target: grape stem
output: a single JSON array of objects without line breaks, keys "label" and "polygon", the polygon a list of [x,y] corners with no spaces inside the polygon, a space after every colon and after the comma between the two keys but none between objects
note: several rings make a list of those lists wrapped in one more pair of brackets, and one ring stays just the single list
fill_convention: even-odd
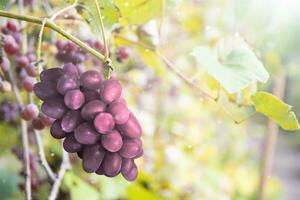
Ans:
[{"label": "grape stem", "polygon": [[[105,59],[105,56],[100,53],[96,50],[76,37],[67,32],[61,27],[59,26],[49,19],[45,18],[45,27],[47,27],[57,32],[69,40],[73,42],[79,46],[86,51],[90,53],[100,60],[105,63],[109,62],[110,64],[110,59]],[[0,11],[0,16],[14,19],[19,20],[25,21],[36,24],[41,25],[43,24],[43,19],[37,17],[25,15],[21,15],[8,12],[1,10]]]},{"label": "grape stem", "polygon": [[[60,169],[53,185],[52,188],[51,192],[48,198],[48,200],[53,200],[57,199],[57,194],[58,196],[60,186],[62,183],[63,178],[67,170],[69,170],[71,167],[68,153],[62,148],[62,162],[60,168]],[[63,146],[62,144],[61,146]]]}]

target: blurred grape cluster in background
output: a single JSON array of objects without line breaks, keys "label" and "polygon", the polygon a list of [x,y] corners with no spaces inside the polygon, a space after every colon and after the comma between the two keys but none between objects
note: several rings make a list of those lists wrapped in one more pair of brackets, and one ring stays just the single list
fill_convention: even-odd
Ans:
[{"label": "blurred grape cluster in background", "polygon": [[[75,155],[70,155],[72,167],[65,175],[58,199],[87,200],[115,200],[119,199],[140,200],[164,200],[168,199],[193,200],[255,200],[258,192],[263,142],[267,129],[267,118],[257,114],[247,119],[253,111],[250,98],[257,90],[272,91],[272,78],[285,72],[286,80],[284,101],[293,106],[296,114],[300,113],[300,55],[300,1],[296,0],[162,0],[125,0],[104,1],[113,2],[119,7],[116,12],[114,7],[103,11],[104,17],[112,18],[114,14],[119,16],[119,26],[107,23],[106,30],[114,70],[113,74],[121,81],[123,88],[123,96],[143,127],[143,143],[144,155],[136,161],[139,171],[138,179],[134,182],[128,182],[120,176],[111,178],[83,172],[80,159]],[[221,40],[230,37],[242,37],[255,53],[271,76],[266,84],[252,84],[239,93],[232,95],[221,89],[218,83],[207,73],[209,66],[201,66],[192,54],[195,48],[202,45],[213,46]],[[22,154],[18,114],[19,108],[12,93],[0,93],[0,199],[6,200],[23,199],[24,193]],[[277,140],[272,173],[268,179],[267,200],[298,200],[300,196],[300,132],[287,132],[280,129]],[[90,40],[101,40],[100,36],[95,37],[85,22],[75,10],[71,9],[57,19],[56,23],[66,30],[102,52],[104,47]],[[64,62],[63,48],[59,49],[57,41],[67,41],[49,29],[45,29],[42,49],[45,68],[62,66]],[[37,149],[32,145],[30,149],[31,168],[33,172],[32,186],[34,199],[47,199],[51,186],[43,169],[38,163]],[[59,168],[62,155],[61,143],[50,135],[48,127],[42,131],[43,142],[46,158],[54,172]],[[47,16],[68,5],[68,1],[56,0],[38,0],[33,4],[26,5],[23,13],[35,16]],[[69,61],[76,60],[75,64],[82,70],[96,69],[102,72],[104,67],[98,60],[77,49],[76,59],[68,55]],[[34,52],[34,47],[40,28],[27,22],[28,48]],[[181,74],[213,96],[218,96],[217,103],[202,96],[200,92],[182,79]],[[155,47],[176,66],[176,70],[170,68],[151,49]],[[17,4],[12,0],[6,10],[14,13],[18,12]],[[29,127],[29,143],[34,144],[35,140],[31,127]],[[2,25],[8,20],[0,17]],[[26,92],[22,90],[21,94],[26,100]],[[234,121],[244,121],[239,124]]]}]

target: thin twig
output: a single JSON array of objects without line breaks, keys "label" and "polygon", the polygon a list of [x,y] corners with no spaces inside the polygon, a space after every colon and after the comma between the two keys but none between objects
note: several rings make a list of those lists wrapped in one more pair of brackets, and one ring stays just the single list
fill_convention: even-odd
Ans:
[{"label": "thin twig", "polygon": [[107,62],[109,59],[109,53],[108,46],[105,34],[104,24],[103,21],[100,7],[98,3],[98,0],[94,0],[95,5],[97,10],[98,17],[100,22],[100,27],[102,35],[104,47],[104,53],[105,61]]},{"label": "thin twig", "polygon": [[[70,40],[79,46],[86,51],[90,53],[96,57],[103,62],[105,62],[107,61],[103,55],[99,52],[87,44],[76,37],[67,32],[61,27],[56,24],[52,21],[48,19],[46,19],[45,26],[59,33],[63,36],[69,40]],[[22,15],[12,13],[1,10],[0,11],[0,16],[21,20],[33,23],[40,25],[42,25],[43,21],[43,19],[36,17],[32,16]]]},{"label": "thin twig", "polygon": [[[277,124],[271,120],[269,119],[268,118],[267,131],[267,132],[265,136],[265,140],[263,148],[262,159],[261,157],[262,162],[260,174],[259,187],[258,195],[257,199],[260,200],[266,200],[268,179],[271,173],[272,169],[273,158],[274,150],[276,143],[278,133],[279,129]],[[280,76],[275,79],[274,82],[273,90],[273,94],[282,100],[284,97],[286,80],[286,76],[284,72],[281,72]]]},{"label": "thin twig", "polygon": [[62,151],[62,162],[60,168],[60,169],[53,185],[52,188],[51,192],[48,198],[48,200],[55,200],[57,198],[60,186],[62,183],[63,178],[66,171],[70,169],[71,167],[68,154],[63,148]]},{"label": "thin twig", "polygon": [[77,6],[77,4],[78,0],[74,0],[76,1],[72,4],[60,10],[55,13],[54,13],[50,19],[50,20],[54,21],[56,18],[58,16],[70,9],[71,9]]},{"label": "thin twig", "polygon": [[37,68],[37,73],[36,78],[39,82],[39,74],[40,74],[42,70],[41,71],[42,67],[42,63],[40,62],[41,60],[41,51],[42,45],[43,35],[44,29],[46,22],[46,18],[45,18],[42,23],[42,25],[38,36],[37,49],[36,53],[37,57],[37,60],[38,64],[37,62],[38,67]]}]

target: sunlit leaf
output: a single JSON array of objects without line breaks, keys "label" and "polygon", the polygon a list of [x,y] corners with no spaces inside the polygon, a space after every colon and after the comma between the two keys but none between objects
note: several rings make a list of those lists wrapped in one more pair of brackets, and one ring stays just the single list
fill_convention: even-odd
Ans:
[{"label": "sunlit leaf", "polygon": [[233,93],[238,92],[245,88],[256,81],[265,82],[268,80],[269,76],[263,65],[253,52],[244,41],[244,40],[239,37],[228,39],[219,44],[218,49],[213,49],[209,47],[205,46],[194,47],[192,54],[196,59],[199,64],[206,69],[208,73],[218,81],[229,93]]},{"label": "sunlit leaf", "polygon": [[95,1],[97,1],[101,10],[102,15],[105,28],[109,28],[118,21],[119,16],[119,12],[116,6],[113,4],[111,0],[81,0],[79,1],[79,5],[77,8],[78,11],[81,15],[87,22],[91,28],[92,32],[97,36],[101,36],[100,21],[96,5],[95,6]]},{"label": "sunlit leaf", "polygon": [[269,93],[265,92],[257,92],[256,94],[252,96],[252,101],[257,111],[265,115],[277,123],[281,127],[286,130],[298,130],[300,127],[296,116],[294,112],[290,110],[293,107],[285,103],[281,100],[275,96]]},{"label": "sunlit leaf", "polygon": [[120,10],[122,18],[130,24],[134,24],[138,25],[143,24],[147,22],[152,19],[158,18],[161,16],[162,12],[162,0],[114,0],[115,4],[117,5]]},{"label": "sunlit leaf", "polygon": [[87,195],[89,200],[99,200],[98,191],[81,179],[81,178],[70,172],[67,172],[65,175],[64,180],[64,184],[69,188],[72,200],[80,200],[87,199]]}]

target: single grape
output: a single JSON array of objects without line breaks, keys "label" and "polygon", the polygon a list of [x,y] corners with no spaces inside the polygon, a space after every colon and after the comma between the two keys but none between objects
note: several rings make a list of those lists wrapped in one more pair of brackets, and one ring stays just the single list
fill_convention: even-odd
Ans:
[{"label": "single grape", "polygon": [[122,173],[123,177],[128,181],[132,181],[136,180],[138,174],[138,170],[136,165],[134,164],[130,171],[127,173]]},{"label": "single grape", "polygon": [[75,134],[70,133],[68,134],[67,134],[65,139],[63,143],[63,146],[65,150],[66,151],[70,153],[74,153],[79,152],[82,148],[82,144],[78,143],[75,138],[74,135]]},{"label": "single grape", "polygon": [[10,62],[8,58],[4,56],[5,57],[2,57],[0,65],[1,70],[4,72],[8,72],[10,69]]},{"label": "single grape", "polygon": [[122,91],[121,85],[120,85],[119,81],[118,81],[114,79],[110,79],[105,81],[104,81],[101,86],[100,91],[100,96],[102,100],[106,103],[110,103],[120,98]]},{"label": "single grape", "polygon": [[6,53],[10,55],[14,55],[14,54],[18,53],[19,49],[20,51],[20,47],[19,45],[16,41],[14,37],[10,35],[4,35],[3,38],[3,47]]},{"label": "single grape", "polygon": [[139,152],[135,157],[134,155],[133,159],[136,159],[142,156],[143,156],[144,152],[142,148],[141,147]]},{"label": "single grape", "polygon": [[76,111],[70,110],[72,111],[69,111],[63,116],[61,124],[62,130],[66,132],[73,132],[75,129],[82,121],[80,114],[80,111]]},{"label": "single grape", "polygon": [[17,66],[22,68],[26,68],[29,64],[30,62],[27,56],[17,56],[15,61]]},{"label": "single grape", "polygon": [[65,45],[64,41],[60,40],[58,40],[58,42],[57,40],[55,44],[57,48],[58,49],[63,49]]},{"label": "single grape", "polygon": [[105,173],[105,175],[109,177],[113,177],[119,174],[119,173],[121,169],[122,164],[122,160],[121,156],[117,153],[106,153],[104,161],[104,166],[103,166]]},{"label": "single grape", "polygon": [[17,22],[12,20],[9,20],[6,24],[7,29],[12,32],[16,32],[19,31],[19,27]]},{"label": "single grape", "polygon": [[97,91],[93,90],[87,90],[83,89],[83,93],[85,97],[85,102],[88,102],[94,100],[98,100],[100,99],[100,95]]},{"label": "single grape", "polygon": [[122,143],[122,138],[119,132],[115,130],[112,131],[102,136],[101,139],[102,144],[105,149],[111,152],[116,152],[120,150],[122,146],[123,142]]},{"label": "single grape", "polygon": [[141,146],[139,146],[139,145],[135,140],[131,139],[127,139],[123,140],[123,145],[119,152],[120,155],[124,158],[133,158],[139,154],[140,152]]},{"label": "single grape", "polygon": [[76,110],[80,108],[84,103],[85,99],[84,94],[79,90],[70,90],[65,94],[64,98],[64,102],[67,107],[72,110]]},{"label": "single grape", "polygon": [[25,68],[26,72],[29,76],[34,77],[36,77],[36,67],[35,63],[31,63],[26,67]]},{"label": "single grape", "polygon": [[91,70],[83,73],[80,78],[80,81],[83,87],[86,89],[92,90],[99,89],[103,80],[103,79],[100,73],[96,71],[92,70]]},{"label": "single grape", "polygon": [[131,113],[128,120],[125,124],[119,125],[118,126],[119,131],[124,135],[131,138],[136,138],[140,137],[142,133],[142,129],[139,122],[138,121],[135,116]]},{"label": "single grape", "polygon": [[129,49],[123,47],[121,48],[117,51],[117,61],[121,63],[125,61],[127,58],[128,60],[129,54]]},{"label": "single grape", "polygon": [[86,123],[83,123],[76,128],[74,132],[74,135],[76,139],[79,143],[88,145],[93,144],[95,144],[100,138],[100,136],[89,123],[85,122]]},{"label": "single grape", "polygon": [[95,172],[100,166],[104,157],[105,153],[104,149],[103,148],[100,144],[96,144],[94,145],[86,146],[83,150],[83,168],[86,172],[91,173]]},{"label": "single grape", "polygon": [[52,124],[55,120],[56,119],[51,118],[44,114],[45,113],[40,112],[39,117],[44,125],[47,126],[53,125]]},{"label": "single grape", "polygon": [[46,100],[50,98],[55,98],[60,96],[56,89],[56,85],[55,83],[47,82],[39,82],[34,85],[33,90],[35,94],[38,98],[42,100]]},{"label": "single grape", "polygon": [[64,72],[66,73],[70,73],[77,77],[79,76],[79,72],[76,66],[72,63],[66,63],[63,67]]},{"label": "single grape", "polygon": [[32,77],[25,77],[25,79],[23,79],[22,84],[23,88],[28,92],[32,92],[33,90],[34,84],[36,83],[36,79]]},{"label": "single grape", "polygon": [[121,173],[124,174],[128,174],[132,168],[134,164],[134,160],[133,159],[123,158],[122,161]]},{"label": "single grape", "polygon": [[60,77],[64,74],[64,71],[60,68],[52,68],[45,70],[41,72],[40,77],[41,81],[44,82],[54,82],[56,83]]},{"label": "single grape", "polygon": [[100,166],[96,171],[95,173],[99,175],[104,175],[105,174],[104,169],[103,165],[104,166],[103,162],[104,164],[104,161],[103,161]]},{"label": "single grape", "polygon": [[31,52],[27,52],[29,53],[26,53],[27,58],[28,58],[30,63],[37,61],[36,60],[36,58],[35,53]]},{"label": "single grape", "polygon": [[41,109],[43,113],[52,118],[57,119],[61,118],[65,113],[67,110],[67,109],[64,104],[63,100],[60,98],[54,98],[50,99],[47,99],[42,105]]},{"label": "single grape", "polygon": [[64,95],[65,94],[69,91],[71,90],[78,89],[79,87],[79,82],[77,78],[73,75],[69,73],[67,73],[60,77],[57,83],[57,90],[59,93]]},{"label": "single grape", "polygon": [[37,118],[35,119],[33,119],[32,123],[32,127],[37,130],[41,130],[45,128],[45,126],[41,120],[42,119]]},{"label": "single grape", "polygon": [[55,120],[52,124],[50,130],[50,132],[53,137],[57,139],[61,139],[65,137],[66,137],[67,133],[62,130],[61,125],[61,120]]},{"label": "single grape", "polygon": [[118,102],[112,102],[114,103],[110,104],[108,111],[113,117],[115,121],[116,124],[123,124],[127,122],[129,118],[130,114],[130,112],[127,107],[126,104]]},{"label": "single grape", "polygon": [[94,120],[94,126],[97,131],[102,134],[105,134],[109,132],[114,128],[115,124],[114,120],[111,114],[103,112],[103,113],[98,114]]},{"label": "single grape", "polygon": [[93,120],[97,114],[101,113],[99,112],[104,112],[106,107],[105,103],[99,100],[92,100],[84,105],[81,110],[81,115],[85,120],[90,121],[88,120]]},{"label": "single grape", "polygon": [[20,114],[21,114],[22,119],[26,120],[27,121],[31,120],[37,117],[39,113],[39,111],[36,105],[34,104],[29,104],[25,106],[22,110]]}]

